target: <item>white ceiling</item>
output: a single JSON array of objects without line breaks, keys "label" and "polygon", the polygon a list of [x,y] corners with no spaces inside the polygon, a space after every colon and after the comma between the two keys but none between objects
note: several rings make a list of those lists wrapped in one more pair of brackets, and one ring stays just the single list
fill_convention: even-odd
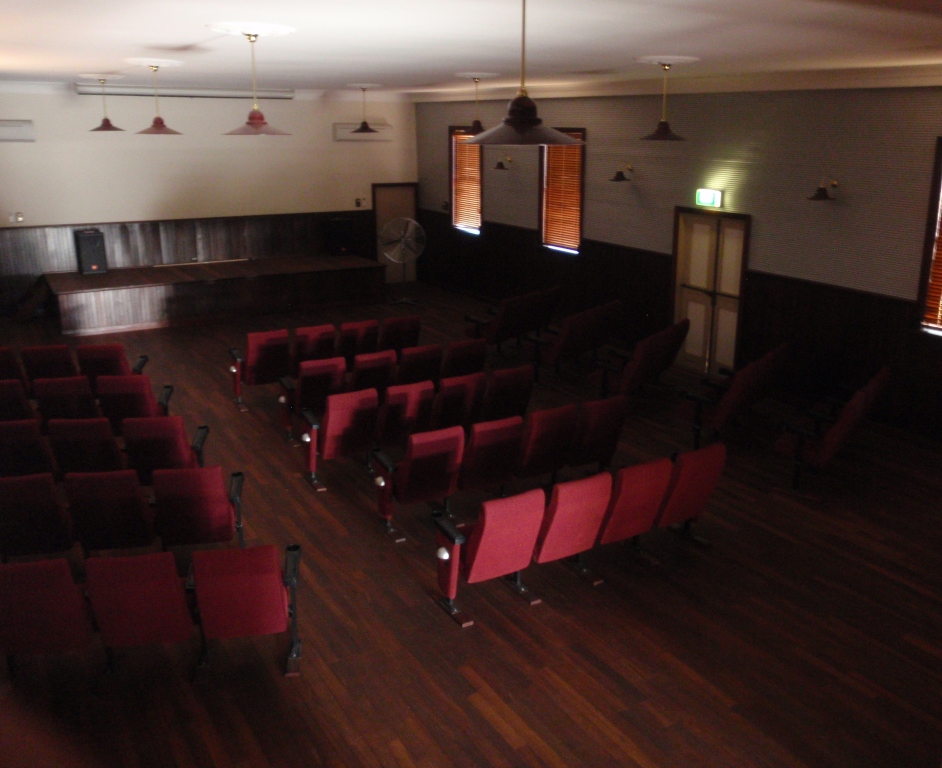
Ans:
[{"label": "white ceiling", "polygon": [[[469,71],[498,73],[500,77],[482,82],[482,97],[503,95],[520,80],[520,0],[188,0],[0,0],[0,82],[75,83],[80,73],[123,74],[122,84],[149,84],[150,72],[123,62],[128,57],[179,59],[184,66],[160,71],[162,86],[244,89],[249,85],[249,45],[244,39],[210,31],[213,22],[249,20],[287,24],[298,29],[292,36],[261,38],[256,46],[260,87],[323,91],[344,90],[350,83],[371,82],[416,99],[467,98],[472,85],[455,74]],[[533,96],[605,92],[649,92],[658,88],[659,69],[634,61],[637,57],[662,54],[700,57],[700,63],[674,68],[671,90],[713,90],[753,88],[942,84],[942,0],[528,0],[527,83]]]}]

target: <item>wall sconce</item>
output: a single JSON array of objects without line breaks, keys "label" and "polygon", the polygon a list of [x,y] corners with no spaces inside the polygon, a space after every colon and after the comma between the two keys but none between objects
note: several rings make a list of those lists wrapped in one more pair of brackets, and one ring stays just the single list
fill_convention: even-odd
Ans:
[{"label": "wall sconce", "polygon": [[505,171],[511,170],[508,166],[513,164],[513,157],[507,156],[498,161],[492,170]]},{"label": "wall sconce", "polygon": [[614,182],[631,182],[633,179],[633,166],[629,164],[624,164],[624,170],[618,169],[609,181]]},{"label": "wall sconce", "polygon": [[839,185],[837,180],[831,180],[828,184],[825,178],[822,178],[821,183],[812,195],[806,199],[813,201],[831,201],[836,199],[836,191]]}]

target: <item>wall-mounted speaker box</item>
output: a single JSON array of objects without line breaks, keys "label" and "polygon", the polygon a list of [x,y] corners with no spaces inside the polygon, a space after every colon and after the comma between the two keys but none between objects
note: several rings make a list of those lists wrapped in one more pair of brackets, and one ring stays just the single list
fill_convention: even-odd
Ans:
[{"label": "wall-mounted speaker box", "polygon": [[35,142],[35,130],[33,121],[29,120],[0,120],[0,141]]},{"label": "wall-mounted speaker box", "polygon": [[107,266],[104,236],[103,231],[96,229],[74,230],[74,236],[80,274],[90,274],[107,272]]}]

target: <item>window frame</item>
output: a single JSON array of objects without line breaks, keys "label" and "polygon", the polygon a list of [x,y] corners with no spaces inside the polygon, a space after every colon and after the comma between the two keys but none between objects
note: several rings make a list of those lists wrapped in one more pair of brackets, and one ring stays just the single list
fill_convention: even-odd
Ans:
[{"label": "window frame", "polygon": [[[547,193],[546,189],[548,166],[551,156],[549,152],[554,147],[540,146],[540,174],[539,187],[540,191],[539,210],[539,222],[540,242],[543,247],[576,255],[581,251],[583,236],[585,190],[586,144],[577,146],[580,152],[578,216],[579,216],[578,233],[578,242],[574,248],[568,244],[548,242],[546,233],[547,203]],[[586,142],[587,132],[584,127],[564,127],[554,129],[578,138],[583,142]],[[559,149],[566,148],[563,144]]]},{"label": "window frame", "polygon": [[469,139],[473,137],[471,126],[449,126],[448,130],[449,174],[449,210],[452,228],[473,234],[479,234],[483,223],[483,152],[480,145],[473,145],[478,147],[478,208],[477,212],[478,222],[476,227],[466,224],[456,222],[457,208],[456,201],[457,197],[456,193],[458,164],[458,155],[457,148],[460,143],[456,140],[456,136],[465,136]]},{"label": "window frame", "polygon": [[[920,287],[916,309],[916,324],[921,331],[942,336],[942,323],[934,324],[927,321],[930,309],[927,305],[935,288],[942,291],[942,231],[940,227],[942,222],[942,170],[942,136],[936,139],[936,147],[929,201],[920,280]],[[942,295],[935,305],[937,310],[942,309]],[[939,263],[934,265],[937,256]]]}]

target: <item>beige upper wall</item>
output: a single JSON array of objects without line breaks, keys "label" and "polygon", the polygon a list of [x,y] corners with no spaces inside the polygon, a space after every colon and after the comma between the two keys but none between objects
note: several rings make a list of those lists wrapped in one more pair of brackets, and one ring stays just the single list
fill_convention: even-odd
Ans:
[{"label": "beige upper wall", "polygon": [[102,116],[100,99],[64,91],[45,93],[4,93],[0,102],[0,119],[32,119],[38,139],[33,143],[0,142],[0,226],[12,226],[6,218],[13,212],[23,212],[25,226],[350,210],[359,196],[369,207],[372,183],[416,181],[415,109],[410,102],[370,101],[367,110],[369,120],[391,124],[391,142],[334,142],[332,123],[360,121],[362,111],[358,101],[296,100],[262,102],[260,106],[270,123],[293,134],[285,137],[244,137],[220,135],[245,121],[250,107],[248,100],[160,98],[161,113],[169,126],[182,132],[182,136],[144,136],[134,133],[148,126],[154,115],[153,97],[109,97],[108,115],[125,133],[92,133]]}]

